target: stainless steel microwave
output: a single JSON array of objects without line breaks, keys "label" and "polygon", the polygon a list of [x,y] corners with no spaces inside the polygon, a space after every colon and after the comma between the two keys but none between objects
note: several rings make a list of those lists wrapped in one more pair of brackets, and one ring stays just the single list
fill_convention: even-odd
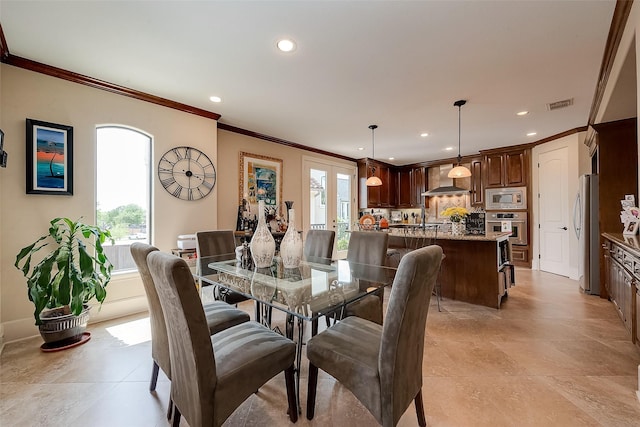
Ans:
[{"label": "stainless steel microwave", "polygon": [[485,210],[522,210],[527,209],[527,187],[508,187],[506,188],[491,188],[485,190]]}]

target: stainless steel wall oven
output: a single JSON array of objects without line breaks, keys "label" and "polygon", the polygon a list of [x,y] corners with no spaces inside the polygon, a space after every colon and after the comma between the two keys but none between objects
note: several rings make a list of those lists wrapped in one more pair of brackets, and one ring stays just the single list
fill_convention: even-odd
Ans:
[{"label": "stainless steel wall oven", "polygon": [[487,212],[486,217],[486,230],[489,231],[501,232],[506,228],[510,227],[512,234],[509,239],[511,244],[520,245],[528,245],[528,233],[527,212],[502,212],[496,211],[494,212]]}]

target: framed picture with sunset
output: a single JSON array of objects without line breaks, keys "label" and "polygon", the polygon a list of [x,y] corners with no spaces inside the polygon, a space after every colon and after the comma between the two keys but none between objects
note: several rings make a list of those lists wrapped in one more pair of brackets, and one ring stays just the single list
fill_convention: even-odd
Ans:
[{"label": "framed picture with sunset", "polygon": [[26,119],[26,194],[73,195],[73,127],[69,126],[30,119]]}]

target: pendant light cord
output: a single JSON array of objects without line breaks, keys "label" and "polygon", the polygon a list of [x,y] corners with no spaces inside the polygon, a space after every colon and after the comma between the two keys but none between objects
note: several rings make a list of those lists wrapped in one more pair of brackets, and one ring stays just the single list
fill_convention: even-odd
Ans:
[{"label": "pendant light cord", "polygon": [[459,139],[459,148],[457,160],[458,162],[458,167],[461,163],[462,158],[461,155],[461,107],[466,104],[466,100],[459,100],[454,102],[454,106],[457,106],[459,110],[459,133],[458,131]]}]

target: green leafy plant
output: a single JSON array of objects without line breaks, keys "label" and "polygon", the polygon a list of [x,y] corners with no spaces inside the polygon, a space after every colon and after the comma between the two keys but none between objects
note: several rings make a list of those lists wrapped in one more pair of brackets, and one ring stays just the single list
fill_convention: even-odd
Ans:
[{"label": "green leafy plant", "polygon": [[[103,245],[107,239],[113,241],[109,231],[66,218],[55,218],[50,222],[49,233],[39,238],[32,244],[23,248],[16,256],[15,267],[19,269],[27,279],[28,296],[35,306],[34,314],[36,325],[41,325],[40,314],[46,308],[54,308],[68,305],[74,315],[79,315],[83,309],[83,305],[93,298],[102,303],[106,296],[105,288],[110,280],[113,266],[104,253]],[[37,264],[32,266],[32,256],[46,246],[51,251]],[[88,245],[94,249],[88,250]]]}]

